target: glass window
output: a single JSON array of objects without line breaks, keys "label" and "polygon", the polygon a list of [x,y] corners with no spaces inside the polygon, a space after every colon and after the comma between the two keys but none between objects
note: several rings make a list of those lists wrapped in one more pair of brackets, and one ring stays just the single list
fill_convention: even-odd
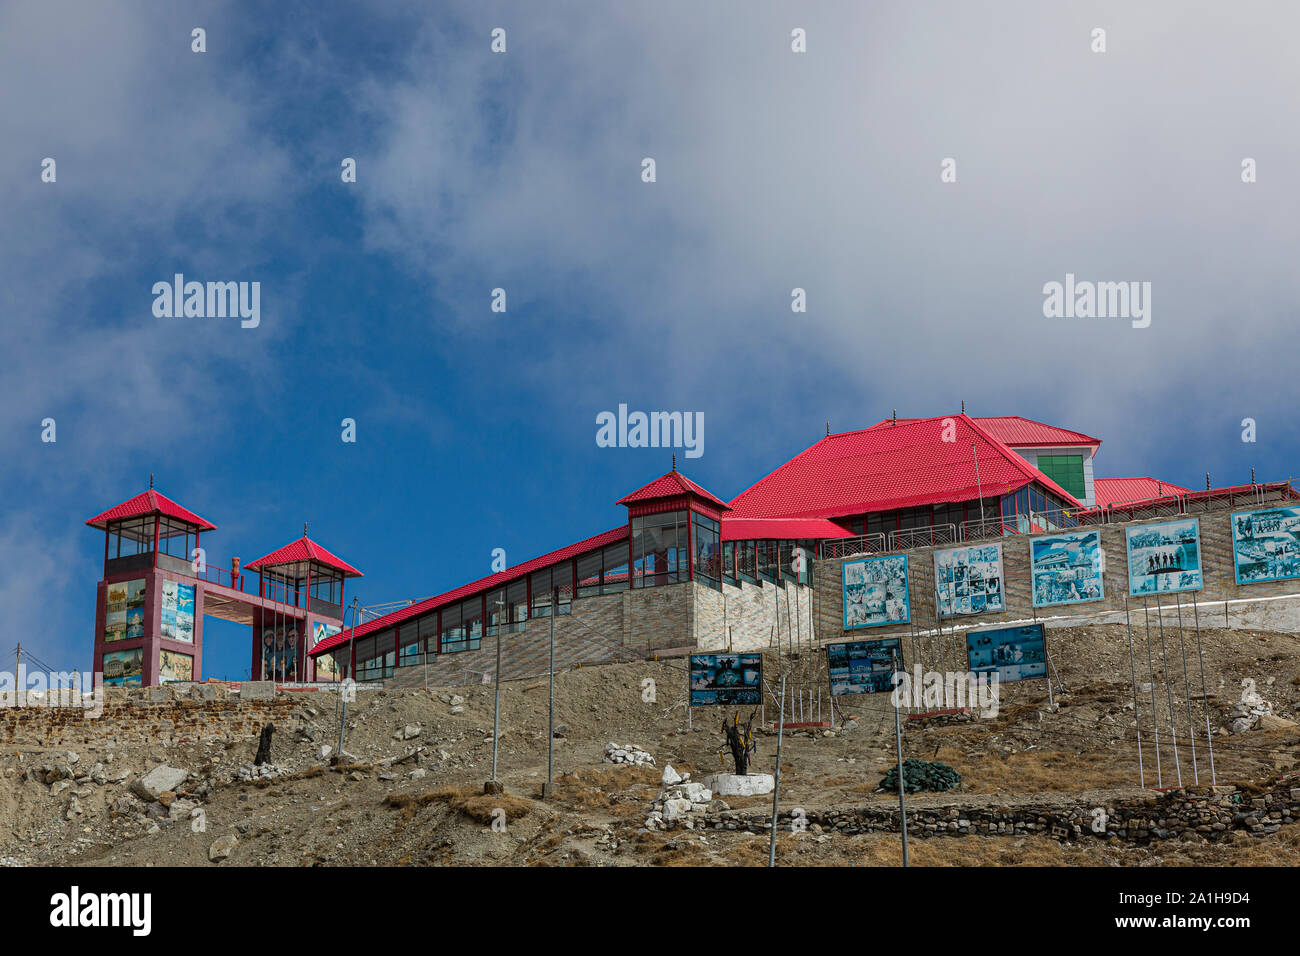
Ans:
[{"label": "glass window", "polygon": [[425,615],[419,619],[419,637],[425,649],[426,655],[431,656],[436,655],[438,651],[438,617],[436,612]]},{"label": "glass window", "polygon": [[465,650],[465,632],[462,622],[460,605],[455,605],[442,610],[442,653],[451,653]]},{"label": "glass window", "polygon": [[775,582],[777,554],[775,541],[760,540],[756,542],[757,568],[757,575],[759,579]]},{"label": "glass window", "polygon": [[527,580],[522,578],[509,584],[506,589],[507,603],[509,610],[510,630],[515,631],[523,631],[528,616],[527,595]]},{"label": "glass window", "polygon": [[1083,461],[1082,455],[1057,455],[1053,456],[1040,456],[1037,461],[1038,470],[1050,478],[1077,499],[1083,500],[1085,492]]},{"label": "glass window", "polygon": [[474,650],[479,648],[483,630],[482,596],[466,600],[461,606],[462,620],[467,643],[466,650]]},{"label": "glass window", "polygon": [[724,579],[736,584],[736,542],[727,542],[722,545],[722,572]]},{"label": "glass window", "polygon": [[552,586],[556,593],[557,607],[557,613],[562,614],[571,613],[571,605],[573,597],[573,562],[567,562],[562,565],[558,565],[552,568]]},{"label": "glass window", "polygon": [[492,636],[498,633],[499,627],[508,620],[504,588],[500,588],[488,593],[486,597],[487,621],[488,625],[485,630],[486,636]]},{"label": "glass window", "polygon": [[695,573],[697,578],[720,589],[721,583],[721,562],[720,527],[717,521],[707,516],[697,513],[692,513],[695,550]]},{"label": "glass window", "polygon": [[421,662],[421,644],[419,638],[419,625],[417,619],[400,624],[398,630],[398,645],[400,649],[400,666],[408,666]]},{"label": "glass window", "polygon": [[552,594],[552,570],[548,568],[543,570],[533,573],[530,580],[532,603],[530,616],[536,618],[549,616],[551,612]]},{"label": "glass window", "polygon": [[628,566],[628,541],[621,541],[605,548],[603,552],[603,565],[602,592],[607,594],[625,590],[629,587]]},{"label": "glass window", "polygon": [[740,579],[753,583],[757,583],[756,552],[756,542],[752,540],[737,542],[737,573]]},{"label": "glass window", "polygon": [[586,597],[601,594],[601,580],[603,551],[595,551],[577,558],[578,597]]},{"label": "glass window", "polygon": [[687,554],[688,532],[686,512],[670,512],[632,518],[632,551],[633,559],[632,578],[634,587],[648,587],[676,583],[687,579],[689,566]]}]

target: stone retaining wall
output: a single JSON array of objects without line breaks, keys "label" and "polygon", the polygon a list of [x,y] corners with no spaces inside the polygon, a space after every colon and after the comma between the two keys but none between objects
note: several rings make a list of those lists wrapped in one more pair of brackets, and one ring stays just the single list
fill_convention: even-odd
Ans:
[{"label": "stone retaining wall", "polygon": [[[1276,832],[1282,825],[1300,820],[1300,780],[1292,780],[1263,793],[1249,793],[1230,786],[1192,788],[1094,804],[1030,803],[1012,807],[967,807],[955,806],[909,809],[907,815],[908,837],[1041,834],[1059,840],[1118,839],[1137,843],[1173,839],[1189,833],[1212,842],[1239,831],[1261,836]],[[882,805],[853,808],[835,808],[825,811],[797,811],[796,807],[780,814],[778,826],[786,830],[800,820],[823,831],[850,834],[899,831],[898,808]],[[710,812],[693,821],[695,829],[739,830],[754,833],[771,831],[771,810],[746,810]],[[1094,830],[1094,824],[1104,823],[1096,808],[1105,812],[1104,826]]]}]

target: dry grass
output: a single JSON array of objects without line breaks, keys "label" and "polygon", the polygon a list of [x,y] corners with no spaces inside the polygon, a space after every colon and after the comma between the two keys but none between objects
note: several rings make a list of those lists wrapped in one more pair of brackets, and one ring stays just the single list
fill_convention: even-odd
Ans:
[{"label": "dry grass", "polygon": [[448,786],[417,796],[402,794],[391,794],[383,801],[387,807],[403,810],[403,821],[409,821],[418,810],[436,802],[445,804],[479,823],[492,824],[498,810],[503,811],[507,821],[520,819],[528,815],[535,807],[533,801],[505,793],[499,794],[484,794],[471,788]]}]

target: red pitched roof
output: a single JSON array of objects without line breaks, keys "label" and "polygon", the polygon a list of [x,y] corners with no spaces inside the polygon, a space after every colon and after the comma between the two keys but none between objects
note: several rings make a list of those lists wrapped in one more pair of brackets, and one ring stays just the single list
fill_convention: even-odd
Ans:
[{"label": "red pitched roof", "polygon": [[245,569],[252,569],[313,561],[343,572],[345,576],[363,576],[361,572],[345,562],[309,538],[305,536],[300,539],[246,565]]},{"label": "red pitched roof", "polygon": [[104,529],[109,522],[155,514],[169,517],[198,526],[199,530],[216,530],[216,526],[171,500],[154,489],[150,489],[115,506],[84,522],[93,527]]},{"label": "red pitched roof", "polygon": [[819,518],[747,518],[725,517],[721,523],[721,541],[761,539],[797,540],[853,537],[853,533],[827,519]]},{"label": "red pitched roof", "polygon": [[[963,413],[958,415],[908,421],[825,437],[732,500],[733,517],[835,517],[939,503],[997,497],[1035,482],[1057,495],[1068,506],[1083,507],[1075,498]],[[946,421],[951,420],[955,428],[954,441],[942,441]],[[972,447],[978,454],[978,481]]]},{"label": "red pitched roof", "polygon": [[1146,476],[1125,478],[1094,478],[1094,496],[1097,507],[1104,507],[1117,503],[1142,500],[1187,493],[1190,489]]},{"label": "red pitched roof", "polygon": [[309,656],[317,656],[343,644],[355,637],[361,637],[436,609],[499,587],[530,573],[588,552],[626,539],[630,532],[627,524],[583,540],[513,567],[411,605],[359,625],[353,630],[348,628],[319,643],[309,652]]},{"label": "red pitched roof", "polygon": [[[1018,416],[976,416],[971,419],[996,439],[1010,447],[1087,445],[1099,447],[1101,440],[1076,431],[1066,429]],[[871,427],[876,428],[893,426],[893,418],[884,420]],[[928,420],[909,418],[897,420],[899,425]]]},{"label": "red pitched roof", "polygon": [[617,504],[626,505],[655,499],[675,497],[690,494],[699,497],[723,510],[731,510],[727,504],[679,472],[674,470],[619,499]]}]

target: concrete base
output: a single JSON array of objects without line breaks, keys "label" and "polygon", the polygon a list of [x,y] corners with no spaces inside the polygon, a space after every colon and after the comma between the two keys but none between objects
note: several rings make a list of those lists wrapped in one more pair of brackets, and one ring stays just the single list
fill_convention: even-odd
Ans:
[{"label": "concrete base", "polygon": [[761,795],[771,793],[774,788],[774,779],[772,774],[753,774],[739,775],[732,773],[718,773],[706,777],[701,781],[704,787],[712,792],[714,797]]},{"label": "concrete base", "polygon": [[484,795],[492,795],[504,793],[504,784],[498,780],[489,780],[484,782],[483,791]]},{"label": "concrete base", "polygon": [[244,701],[253,700],[274,700],[276,692],[276,686],[274,681],[249,681],[239,683],[240,699]]}]

